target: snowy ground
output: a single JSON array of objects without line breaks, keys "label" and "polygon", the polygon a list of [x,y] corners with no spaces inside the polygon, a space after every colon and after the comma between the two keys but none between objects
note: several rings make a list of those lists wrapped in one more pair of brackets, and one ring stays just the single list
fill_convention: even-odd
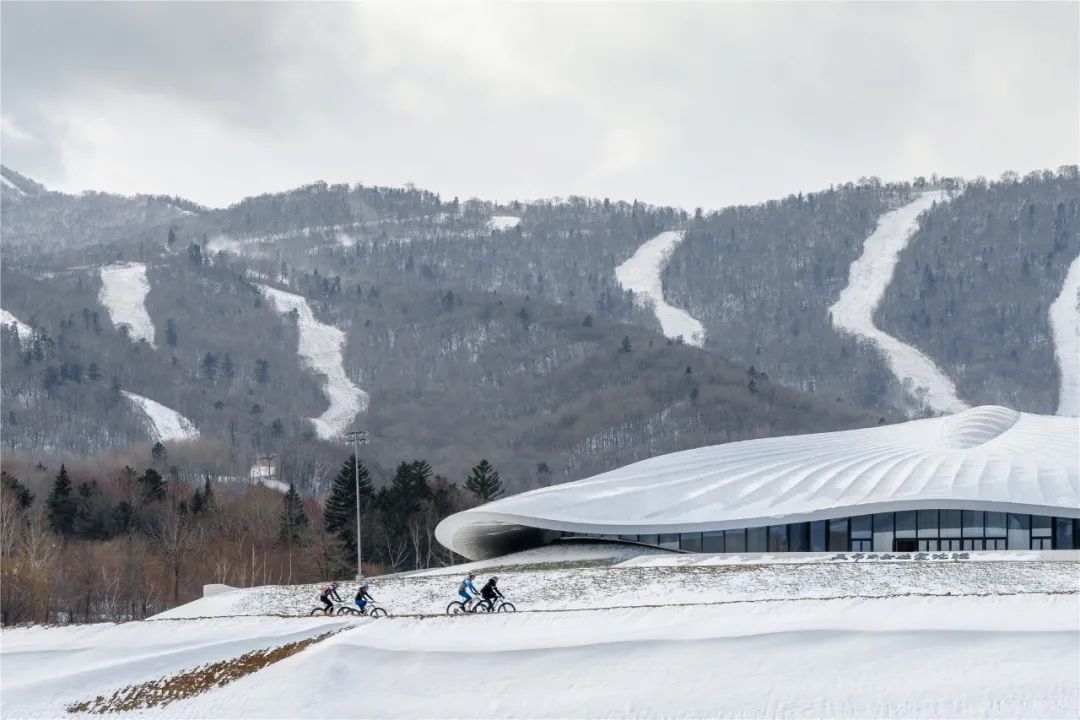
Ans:
[{"label": "snowy ground", "polygon": [[968,407],[958,396],[953,382],[927,357],[918,350],[879,330],[873,323],[873,314],[892,279],[899,255],[905,248],[918,227],[918,216],[937,202],[943,202],[948,198],[942,190],[922,193],[918,199],[881,217],[875,230],[865,241],[863,253],[851,266],[848,285],[830,310],[833,324],[840,329],[870,341],[881,350],[894,374],[916,398],[921,397],[932,410],[939,413],[952,413],[962,411]]},{"label": "snowy ground", "polygon": [[521,223],[521,218],[514,216],[492,216],[488,222],[489,229],[496,231],[503,231],[517,227]]},{"label": "snowy ground", "polygon": [[340,330],[317,320],[304,297],[261,284],[260,289],[273,304],[276,310],[283,315],[296,310],[298,314],[299,336],[298,352],[307,367],[324,376],[324,389],[330,405],[320,417],[311,419],[319,437],[325,439],[334,439],[346,431],[357,414],[366,410],[368,405],[368,394],[351,382],[345,373],[342,354],[346,335]]},{"label": "snowy ground", "polygon": [[133,403],[145,418],[155,439],[164,442],[180,442],[196,440],[200,434],[192,421],[170,408],[143,396],[127,391],[121,391],[126,398]]},{"label": "snowy ground", "polygon": [[33,336],[33,331],[31,327],[17,319],[15,316],[6,310],[0,309],[0,325],[14,325],[18,333],[19,337],[20,343],[27,343]]},{"label": "snowy ground", "polygon": [[1071,263],[1060,294],[1049,308],[1049,318],[1055,343],[1055,350],[1061,377],[1059,400],[1057,414],[1073,416],[1080,415],[1080,256]]},{"label": "snowy ground", "polygon": [[666,231],[641,245],[632,257],[617,267],[615,271],[616,278],[623,287],[632,291],[639,297],[649,301],[665,335],[670,338],[682,337],[688,344],[703,347],[705,339],[704,325],[688,313],[667,303],[663,296],[662,275],[670,255],[685,236],[682,231]]},{"label": "snowy ground", "polygon": [[551,547],[486,562],[519,608],[519,613],[449,617],[441,612],[465,568],[372,579],[374,597],[398,615],[386,619],[280,618],[269,613],[306,611],[315,604],[316,587],[251,589],[215,594],[149,621],[119,625],[4,630],[0,647],[4,718],[59,716],[67,705],[152,679],[331,630],[343,631],[229,684],[166,705],[129,713],[133,717],[231,718],[354,717],[450,718],[687,717],[945,717],[1072,718],[1080,711],[1080,599],[1075,585],[1080,562],[949,562],[855,562],[765,563],[694,556],[703,566],[680,566],[689,556],[653,552],[634,558],[635,548],[599,545],[576,548]]},{"label": "snowy ground", "polygon": [[155,332],[154,326],[145,306],[145,299],[150,290],[145,263],[120,263],[102,267],[100,273],[102,284],[100,300],[107,310],[114,326],[127,325],[132,339],[136,341],[144,338],[153,348]]}]

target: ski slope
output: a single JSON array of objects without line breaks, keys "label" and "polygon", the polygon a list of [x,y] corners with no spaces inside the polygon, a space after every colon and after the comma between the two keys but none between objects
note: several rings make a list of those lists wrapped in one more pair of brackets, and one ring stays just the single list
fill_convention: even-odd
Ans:
[{"label": "ski slope", "polygon": [[496,231],[504,231],[515,228],[521,223],[521,218],[514,216],[494,216],[489,219],[488,224],[489,229]]},{"label": "ski slope", "polygon": [[688,344],[704,347],[705,331],[702,323],[683,310],[667,303],[663,295],[662,274],[671,254],[684,237],[683,231],[666,231],[649,240],[639,247],[632,257],[617,267],[615,271],[616,279],[625,289],[632,290],[639,300],[644,299],[652,308],[665,336],[672,338],[682,337]]},{"label": "ski slope", "polygon": [[346,431],[357,414],[367,410],[369,395],[351,382],[344,371],[343,354],[345,335],[341,330],[320,322],[315,318],[306,298],[265,285],[259,285],[260,290],[272,303],[279,313],[286,315],[295,310],[298,315],[299,343],[298,352],[306,366],[324,377],[323,386],[330,406],[320,417],[311,419],[317,434],[321,439],[335,439]]},{"label": "ski slope", "polygon": [[937,202],[943,202],[948,198],[943,191],[923,192],[915,201],[880,217],[876,230],[865,240],[862,255],[851,265],[849,283],[829,310],[833,325],[843,331],[870,341],[883,353],[893,373],[909,392],[937,413],[950,413],[962,411],[968,407],[958,396],[953,382],[923,353],[880,330],[874,325],[873,315],[892,279],[899,256],[918,228],[918,216]]},{"label": "ski slope", "polygon": [[102,284],[99,299],[106,309],[114,326],[127,325],[133,341],[145,340],[151,347],[155,346],[154,338],[155,332],[154,326],[145,306],[145,300],[150,290],[150,286],[146,274],[146,265],[142,263],[119,263],[102,267],[100,273]]},{"label": "ski slope", "polygon": [[122,389],[121,393],[134,405],[144,418],[149,426],[154,439],[164,443],[193,441],[199,437],[199,432],[190,420],[174,410],[148,398]]},{"label": "ski slope", "polygon": [[20,344],[27,344],[33,337],[33,329],[28,325],[20,321],[12,314],[6,310],[0,309],[0,325],[6,326],[13,325],[18,333]]},{"label": "ski slope", "polygon": [[1049,319],[1055,344],[1055,352],[1060,374],[1060,387],[1057,414],[1061,415],[1076,416],[1080,415],[1080,256],[1071,263],[1059,295],[1049,308]]}]

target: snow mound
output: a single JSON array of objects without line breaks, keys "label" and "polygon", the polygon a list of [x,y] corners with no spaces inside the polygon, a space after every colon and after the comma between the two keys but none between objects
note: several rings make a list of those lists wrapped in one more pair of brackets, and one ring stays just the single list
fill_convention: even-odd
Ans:
[{"label": "snow mound", "polygon": [[127,325],[131,337],[134,341],[145,340],[151,347],[155,346],[154,340],[155,332],[154,326],[145,306],[145,300],[150,290],[150,286],[146,274],[146,265],[142,263],[120,263],[102,267],[100,273],[102,286],[99,299],[106,309],[115,326]]},{"label": "snow mound", "polygon": [[1059,295],[1049,308],[1049,318],[1055,345],[1055,352],[1061,377],[1057,415],[1080,416],[1080,256],[1071,263]]},{"label": "snow mound", "polygon": [[683,231],[665,231],[641,245],[632,257],[617,267],[615,271],[616,279],[625,289],[632,290],[638,298],[650,303],[665,336],[672,338],[682,337],[688,344],[704,347],[705,331],[702,323],[685,311],[667,303],[663,297],[662,274],[671,254],[684,238]]},{"label": "snow mound", "polygon": [[829,310],[833,325],[843,331],[870,341],[883,353],[893,373],[916,398],[923,399],[932,410],[939,413],[952,413],[967,409],[968,405],[959,399],[953,382],[923,353],[878,329],[873,322],[873,315],[891,281],[899,257],[918,228],[918,217],[936,202],[943,202],[948,198],[943,191],[924,192],[914,201],[881,217],[875,230],[865,241],[862,255],[851,265],[848,284]]},{"label": "snow mound", "polygon": [[199,437],[199,432],[195,426],[190,420],[174,410],[143,396],[125,390],[120,392],[137,407],[147,422],[155,439],[164,443],[193,441]]},{"label": "snow mound", "polygon": [[[715,607],[660,607],[554,613],[520,613],[451,618],[403,618],[365,622],[245,678],[141,715],[158,717],[315,718],[355,717],[360,702],[364,717],[409,718],[736,717],[938,718],[943,717],[1075,717],[1079,708],[1076,597],[1035,595],[1003,598],[949,597],[752,603]],[[38,672],[48,679],[54,656],[31,658],[19,673]],[[377,688],[358,697],[359,688]]]},{"label": "snow mound", "polygon": [[27,344],[33,337],[33,329],[28,325],[20,321],[12,314],[6,310],[0,309],[0,325],[7,326],[14,326],[18,334],[19,338],[20,344]]},{"label": "snow mound", "polygon": [[335,439],[345,432],[359,413],[366,411],[369,401],[369,395],[350,381],[345,372],[343,364],[343,350],[346,336],[341,330],[320,322],[315,318],[306,298],[265,285],[259,285],[261,292],[271,301],[278,312],[286,316],[295,310],[298,316],[299,340],[298,353],[307,367],[324,376],[324,389],[330,405],[320,417],[311,419],[317,434],[321,439]]},{"label": "snow mound", "polygon": [[489,219],[488,224],[489,229],[496,231],[504,231],[515,228],[521,223],[521,218],[514,216],[494,216]]}]

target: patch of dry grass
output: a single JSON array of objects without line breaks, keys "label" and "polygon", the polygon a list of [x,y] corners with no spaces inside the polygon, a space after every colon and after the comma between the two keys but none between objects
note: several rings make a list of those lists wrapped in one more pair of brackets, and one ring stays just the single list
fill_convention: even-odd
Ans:
[{"label": "patch of dry grass", "polygon": [[215,687],[220,687],[302,651],[306,648],[329,637],[339,631],[331,631],[309,638],[268,649],[254,650],[238,657],[205,665],[168,677],[122,688],[108,697],[99,696],[93,700],[71,704],[66,708],[69,713],[83,713],[102,714],[158,707],[203,693]]}]

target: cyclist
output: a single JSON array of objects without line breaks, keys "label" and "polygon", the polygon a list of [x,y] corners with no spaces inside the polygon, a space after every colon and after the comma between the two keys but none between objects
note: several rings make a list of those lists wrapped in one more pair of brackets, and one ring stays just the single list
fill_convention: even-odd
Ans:
[{"label": "cyclist", "polygon": [[342,600],[336,591],[340,584],[335,581],[328,585],[323,587],[320,594],[320,601],[325,605],[323,612],[325,616],[331,614],[333,607],[333,601],[342,602]]},{"label": "cyclist", "polygon": [[493,575],[481,589],[481,595],[488,604],[491,609],[494,609],[494,600],[497,598],[504,599],[504,597],[497,587],[498,578]]},{"label": "cyclist", "polygon": [[459,587],[458,594],[462,597],[465,610],[468,610],[474,598],[478,593],[473,583],[476,573],[469,573],[468,577],[462,581]]},{"label": "cyclist", "polygon": [[355,597],[355,602],[362,614],[365,614],[365,607],[368,602],[375,602],[375,600],[368,591],[369,585],[366,581],[360,585],[360,586]]}]

